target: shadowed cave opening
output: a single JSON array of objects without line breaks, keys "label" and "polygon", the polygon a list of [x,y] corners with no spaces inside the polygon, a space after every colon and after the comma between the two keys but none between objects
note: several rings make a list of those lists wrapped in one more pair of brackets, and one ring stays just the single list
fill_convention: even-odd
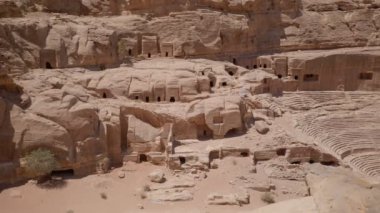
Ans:
[{"label": "shadowed cave opening", "polygon": [[179,157],[180,163],[181,165],[186,163],[186,158],[182,156]]},{"label": "shadowed cave opening", "polygon": [[139,156],[139,160],[140,164],[142,162],[147,162],[148,160],[147,161],[147,156],[144,154],[140,154]]},{"label": "shadowed cave opening", "polygon": [[47,69],[53,69],[53,68],[50,62],[46,62],[45,67]]}]

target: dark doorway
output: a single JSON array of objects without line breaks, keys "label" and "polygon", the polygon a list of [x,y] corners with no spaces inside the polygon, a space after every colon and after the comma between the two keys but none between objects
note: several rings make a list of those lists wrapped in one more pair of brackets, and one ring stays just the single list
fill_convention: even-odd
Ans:
[{"label": "dark doorway", "polygon": [[233,64],[235,64],[236,66],[237,62],[236,58],[233,58]]},{"label": "dark doorway", "polygon": [[276,150],[276,154],[279,156],[285,156],[286,152],[286,148],[280,148]]},{"label": "dark doorway", "polygon": [[55,170],[51,172],[51,176],[56,176],[66,178],[73,177],[74,175],[74,170],[72,169],[69,169],[65,170]]},{"label": "dark doorway", "polygon": [[214,87],[214,82],[212,81],[210,81],[210,87]]},{"label": "dark doorway", "polygon": [[234,74],[231,70],[229,73],[230,76],[233,76]]},{"label": "dark doorway", "polygon": [[144,154],[140,154],[139,156],[139,160],[140,164],[142,162],[147,162],[147,156]]},{"label": "dark doorway", "polygon": [[105,93],[104,92],[102,96],[104,99],[107,98],[107,94]]},{"label": "dark doorway", "polygon": [[254,65],[253,68],[256,69],[257,69],[257,65]]},{"label": "dark doorway", "polygon": [[203,77],[205,73],[202,71],[201,74]]},{"label": "dark doorway", "polygon": [[267,65],[265,63],[263,67],[266,68],[267,68]]},{"label": "dark doorway", "polygon": [[139,96],[135,96],[135,100],[138,100],[139,98]]},{"label": "dark doorway", "polygon": [[295,75],[294,78],[296,80],[300,79],[299,78],[298,75]]},{"label": "dark doorway", "polygon": [[182,156],[179,157],[180,163],[181,165],[186,163],[186,158]]},{"label": "dark doorway", "polygon": [[227,86],[227,82],[222,82],[222,86],[224,87]]},{"label": "dark doorway", "polygon": [[249,155],[249,153],[247,152],[241,152],[241,156],[244,157],[248,157]]},{"label": "dark doorway", "polygon": [[148,53],[148,58],[151,58],[151,53]]},{"label": "dark doorway", "polygon": [[282,77],[282,75],[280,74],[278,74],[278,78],[281,79]]},{"label": "dark doorway", "polygon": [[157,102],[161,102],[161,97],[158,97],[157,100]]},{"label": "dark doorway", "polygon": [[250,67],[248,66],[246,66],[246,69],[250,69]]},{"label": "dark doorway", "polygon": [[165,56],[168,57],[169,55],[168,51],[167,53],[166,51]]},{"label": "dark doorway", "polygon": [[170,102],[175,102],[175,100],[176,102],[175,97],[171,97],[170,100]]},{"label": "dark doorway", "polygon": [[128,55],[131,56],[132,56],[132,49],[129,49],[128,51]]},{"label": "dark doorway", "polygon": [[46,62],[45,67],[47,69],[53,69],[52,64],[51,66],[50,62]]},{"label": "dark doorway", "polygon": [[145,100],[148,104],[150,100],[150,98],[148,97],[146,97]]}]

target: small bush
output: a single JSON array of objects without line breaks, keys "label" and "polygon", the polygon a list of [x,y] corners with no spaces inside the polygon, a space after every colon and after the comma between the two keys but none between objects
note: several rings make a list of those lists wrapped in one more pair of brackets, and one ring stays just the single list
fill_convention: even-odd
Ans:
[{"label": "small bush", "polygon": [[106,194],[107,193],[102,192],[100,195],[102,199],[106,200],[108,198]]},{"label": "small bush", "polygon": [[262,193],[261,200],[269,204],[275,203],[275,201],[273,195],[269,192],[265,192],[263,195]]},{"label": "small bush", "polygon": [[50,174],[52,171],[58,167],[58,163],[54,156],[49,150],[40,148],[38,149],[33,151],[26,155],[24,159],[25,159],[25,167],[27,171],[28,172],[34,175],[38,176],[42,176]]}]

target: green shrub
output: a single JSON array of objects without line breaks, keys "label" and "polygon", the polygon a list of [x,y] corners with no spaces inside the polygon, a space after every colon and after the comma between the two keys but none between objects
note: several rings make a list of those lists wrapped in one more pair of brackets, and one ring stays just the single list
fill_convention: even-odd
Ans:
[{"label": "green shrub", "polygon": [[24,159],[25,161],[25,165],[26,171],[34,175],[38,176],[42,176],[50,174],[52,171],[58,167],[58,163],[54,155],[49,150],[40,148],[38,149],[33,151],[26,155]]}]

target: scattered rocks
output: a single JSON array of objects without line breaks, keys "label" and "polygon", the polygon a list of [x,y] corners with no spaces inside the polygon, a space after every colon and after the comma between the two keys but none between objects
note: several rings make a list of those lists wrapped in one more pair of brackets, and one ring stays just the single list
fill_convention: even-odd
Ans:
[{"label": "scattered rocks", "polygon": [[118,177],[121,179],[125,178],[125,173],[121,171],[118,173]]},{"label": "scattered rocks", "polygon": [[151,182],[158,183],[164,183],[166,180],[164,172],[160,170],[157,170],[149,174],[149,176],[148,176]]},{"label": "scattered rocks", "polygon": [[164,190],[160,190],[154,191],[147,193],[147,198],[152,201],[157,202],[165,202],[169,201],[171,202],[182,201],[186,201],[193,200],[193,195],[190,191],[183,189],[168,189]]},{"label": "scattered rocks", "polygon": [[214,194],[210,194],[207,199],[207,203],[210,205],[239,205],[239,206],[250,203],[250,198],[249,194],[246,193],[242,195],[234,194],[223,195],[216,193],[212,193]]},{"label": "scattered rocks", "polygon": [[269,132],[269,128],[268,124],[264,121],[255,121],[255,127],[258,133],[263,134],[267,134]]}]

